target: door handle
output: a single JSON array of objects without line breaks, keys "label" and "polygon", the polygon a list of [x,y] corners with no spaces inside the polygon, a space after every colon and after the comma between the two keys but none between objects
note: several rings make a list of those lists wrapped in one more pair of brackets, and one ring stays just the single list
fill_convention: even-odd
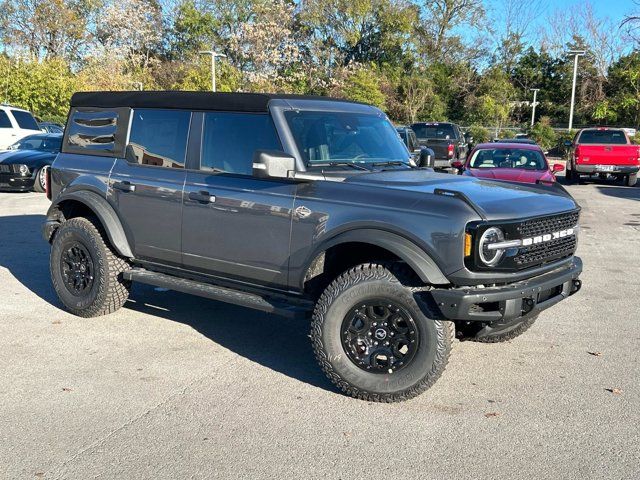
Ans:
[{"label": "door handle", "polygon": [[213,203],[217,200],[215,196],[206,191],[200,191],[196,192],[191,192],[188,194],[188,198],[193,201],[201,203]]},{"label": "door handle", "polygon": [[114,182],[112,186],[114,187],[112,188],[125,192],[134,192],[136,188],[136,186],[128,181],[123,181],[119,182]]}]

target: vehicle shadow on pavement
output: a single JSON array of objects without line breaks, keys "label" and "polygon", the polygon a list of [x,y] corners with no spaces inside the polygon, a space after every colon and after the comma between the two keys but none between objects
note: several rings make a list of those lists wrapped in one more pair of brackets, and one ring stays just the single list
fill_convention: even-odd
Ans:
[{"label": "vehicle shadow on pavement", "polygon": [[51,284],[49,269],[49,245],[41,236],[41,227],[45,219],[45,215],[18,215],[16,216],[0,216],[0,266],[5,268],[21,283],[31,291],[47,302],[58,307],[62,307]]},{"label": "vehicle shadow on pavement", "polygon": [[141,284],[134,284],[129,301],[125,304],[125,308],[188,325],[217,344],[259,364],[292,378],[329,391],[337,391],[324,375],[315,360],[309,337],[309,321],[288,319],[254,310],[177,292],[164,290]]},{"label": "vehicle shadow on pavement", "polygon": [[598,185],[596,187],[601,194],[613,197],[633,200],[640,201],[640,184],[633,187],[620,187],[612,186]]}]

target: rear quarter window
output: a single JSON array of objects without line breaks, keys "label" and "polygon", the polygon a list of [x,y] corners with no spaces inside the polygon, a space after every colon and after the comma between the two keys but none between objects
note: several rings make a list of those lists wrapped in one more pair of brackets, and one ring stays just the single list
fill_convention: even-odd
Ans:
[{"label": "rear quarter window", "polygon": [[125,108],[104,109],[85,107],[72,108],[69,116],[62,151],[66,153],[119,157],[124,157],[127,133],[131,113],[131,109]]}]

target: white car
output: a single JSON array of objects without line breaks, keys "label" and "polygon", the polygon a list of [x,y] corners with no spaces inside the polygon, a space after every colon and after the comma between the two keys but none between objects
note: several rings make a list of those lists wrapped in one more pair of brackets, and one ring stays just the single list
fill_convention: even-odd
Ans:
[{"label": "white car", "polygon": [[41,132],[41,130],[32,114],[28,111],[7,105],[0,105],[0,150],[5,150],[11,145],[28,135],[31,135],[37,132]]}]

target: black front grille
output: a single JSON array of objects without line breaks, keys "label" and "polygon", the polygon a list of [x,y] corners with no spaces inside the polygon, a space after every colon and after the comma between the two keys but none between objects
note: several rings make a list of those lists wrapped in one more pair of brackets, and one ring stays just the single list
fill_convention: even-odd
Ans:
[{"label": "black front grille", "polygon": [[15,164],[3,165],[5,164],[0,164],[0,173],[18,173],[19,171],[19,165]]},{"label": "black front grille", "polygon": [[517,254],[514,258],[515,263],[519,269],[525,268],[530,266],[539,265],[571,256],[575,251],[577,244],[577,240],[575,234],[569,236],[530,246],[520,248]]},{"label": "black front grille", "polygon": [[579,211],[551,216],[524,221],[516,226],[516,230],[521,238],[528,238],[569,229],[578,225],[579,215]]}]

